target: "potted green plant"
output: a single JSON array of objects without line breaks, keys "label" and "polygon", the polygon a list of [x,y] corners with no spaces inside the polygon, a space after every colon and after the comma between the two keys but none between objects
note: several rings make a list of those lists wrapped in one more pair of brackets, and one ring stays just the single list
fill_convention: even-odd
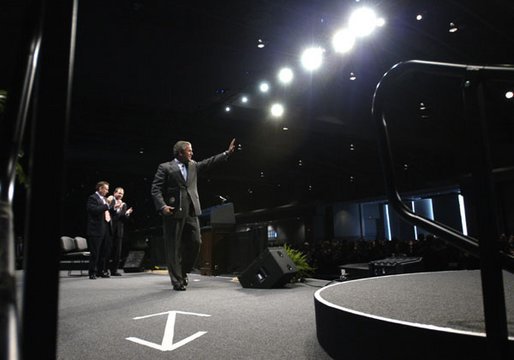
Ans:
[{"label": "potted green plant", "polygon": [[299,250],[291,248],[288,244],[284,244],[284,249],[289,257],[294,263],[298,272],[291,278],[291,282],[302,282],[308,277],[312,276],[315,270],[308,262],[306,254]]}]

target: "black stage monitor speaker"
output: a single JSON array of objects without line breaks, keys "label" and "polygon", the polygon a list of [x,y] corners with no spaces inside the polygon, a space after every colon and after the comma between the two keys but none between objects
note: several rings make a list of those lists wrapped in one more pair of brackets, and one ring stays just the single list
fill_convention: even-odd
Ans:
[{"label": "black stage monitor speaker", "polygon": [[128,273],[129,272],[143,272],[144,270],[142,263],[145,255],[145,251],[139,250],[137,251],[130,251],[124,264],[123,270]]},{"label": "black stage monitor speaker", "polygon": [[283,248],[279,247],[275,248],[266,248],[260,254],[238,277],[240,284],[245,288],[271,288],[280,287],[286,284],[295,275],[297,271],[293,261],[292,261]]}]

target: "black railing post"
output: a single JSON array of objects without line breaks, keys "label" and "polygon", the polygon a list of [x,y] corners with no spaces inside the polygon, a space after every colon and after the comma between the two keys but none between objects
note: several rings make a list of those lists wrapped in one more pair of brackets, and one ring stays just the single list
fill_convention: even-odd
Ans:
[{"label": "black railing post", "polygon": [[59,271],[62,195],[64,184],[64,155],[69,119],[74,45],[73,32],[77,0],[53,0],[44,2],[44,26],[36,88],[31,111],[33,115],[29,173],[30,185],[27,204],[25,233],[26,237],[24,272],[21,344],[24,360],[33,359],[55,359],[57,352],[57,334]]},{"label": "black railing post", "polygon": [[502,272],[498,242],[499,238],[496,211],[497,211],[492,170],[487,121],[485,113],[485,101],[482,77],[482,70],[470,69],[464,82],[463,97],[467,121],[470,125],[470,144],[472,171],[472,189],[476,211],[477,234],[479,245],[481,280],[483,296],[483,305],[487,338],[488,354],[491,359],[508,359],[508,332],[506,320],[506,306]]},{"label": "black railing post", "polygon": [[19,336],[21,331],[20,320],[21,315],[18,307],[14,248],[15,244],[13,204],[15,189],[16,168],[18,156],[21,150],[37,71],[38,59],[42,36],[42,0],[29,1],[22,30],[21,48],[16,55],[16,66],[14,70],[12,84],[9,85],[4,116],[0,118],[0,337],[0,359],[18,360],[21,356],[21,343]]}]

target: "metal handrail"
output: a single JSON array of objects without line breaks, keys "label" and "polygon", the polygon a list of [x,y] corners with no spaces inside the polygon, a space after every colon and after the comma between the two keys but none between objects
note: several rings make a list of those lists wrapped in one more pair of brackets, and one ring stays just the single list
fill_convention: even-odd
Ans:
[{"label": "metal handrail", "polygon": [[[56,358],[58,298],[59,246],[57,240],[59,235],[60,205],[55,199],[59,195],[47,192],[50,187],[62,188],[64,169],[64,158],[63,154],[70,109],[78,0],[64,1],[33,0],[27,7],[27,12],[23,53],[18,60],[13,86],[9,91],[5,116],[0,123],[0,301],[1,308],[0,333],[0,358],[12,360],[23,359]],[[14,241],[12,206],[14,187],[16,159],[25,134],[25,126],[29,112],[32,116],[31,161],[29,174],[31,183],[25,214],[25,225],[22,312],[18,309],[13,247]],[[38,217],[43,208],[54,217]],[[56,239],[42,242],[35,233],[45,239]],[[44,136],[48,132],[53,133],[53,137]],[[39,291],[43,285],[45,292]],[[51,166],[52,172],[46,173]]]},{"label": "metal handrail", "polygon": [[[413,60],[396,64],[384,74],[377,86],[373,97],[372,114],[376,121],[382,166],[385,177],[386,193],[391,206],[403,219],[445,239],[452,245],[476,256],[480,257],[485,320],[487,337],[487,347],[490,358],[499,359],[509,359],[508,336],[502,273],[500,263],[506,269],[512,272],[514,268],[514,257],[498,252],[495,246],[497,231],[494,221],[494,196],[488,144],[485,133],[485,116],[483,86],[484,79],[514,80],[514,66],[481,66]],[[466,235],[446,225],[416,214],[403,203],[397,187],[385,110],[386,95],[394,83],[407,74],[413,72],[434,74],[449,77],[463,78],[463,99],[468,119],[472,123],[473,135],[478,141],[478,167],[473,175],[475,181],[485,194],[482,198],[484,220],[480,219],[479,237],[482,241]]]},{"label": "metal handrail", "polygon": [[0,135],[1,139],[0,158],[0,247],[0,308],[2,316],[0,332],[2,337],[0,341],[0,358],[12,360],[21,358],[19,333],[20,313],[17,305],[14,242],[13,200],[16,172],[16,162],[21,149],[34,87],[43,32],[42,11],[42,5],[41,1],[35,1],[29,9],[27,16],[27,25],[25,35],[26,48],[23,49],[24,53],[20,54],[20,63],[14,85],[8,94],[5,118],[0,124]]},{"label": "metal handrail", "polygon": [[[465,235],[451,227],[441,223],[416,214],[403,203],[396,185],[396,178],[393,163],[393,159],[384,111],[384,97],[386,93],[383,87],[390,86],[394,82],[409,73],[418,72],[429,72],[433,74],[464,78],[469,71],[486,71],[497,78],[502,78],[498,75],[509,70],[514,81],[514,68],[510,67],[490,66],[479,66],[447,63],[412,60],[396,64],[387,72],[383,76],[376,88],[373,99],[372,112],[378,125],[381,158],[386,184],[386,193],[392,207],[408,221],[416,225],[429,230],[435,235],[457,239],[452,245],[457,247],[476,256],[479,256],[478,239]],[[504,267],[510,271],[514,271],[514,257],[503,254],[504,262]]]}]

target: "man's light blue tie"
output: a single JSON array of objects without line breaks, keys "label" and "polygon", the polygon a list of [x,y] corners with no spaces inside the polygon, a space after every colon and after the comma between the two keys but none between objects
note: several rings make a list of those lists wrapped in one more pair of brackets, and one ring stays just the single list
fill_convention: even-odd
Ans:
[{"label": "man's light blue tie", "polygon": [[185,164],[180,164],[181,173],[182,173],[184,179],[187,181],[187,169]]}]

